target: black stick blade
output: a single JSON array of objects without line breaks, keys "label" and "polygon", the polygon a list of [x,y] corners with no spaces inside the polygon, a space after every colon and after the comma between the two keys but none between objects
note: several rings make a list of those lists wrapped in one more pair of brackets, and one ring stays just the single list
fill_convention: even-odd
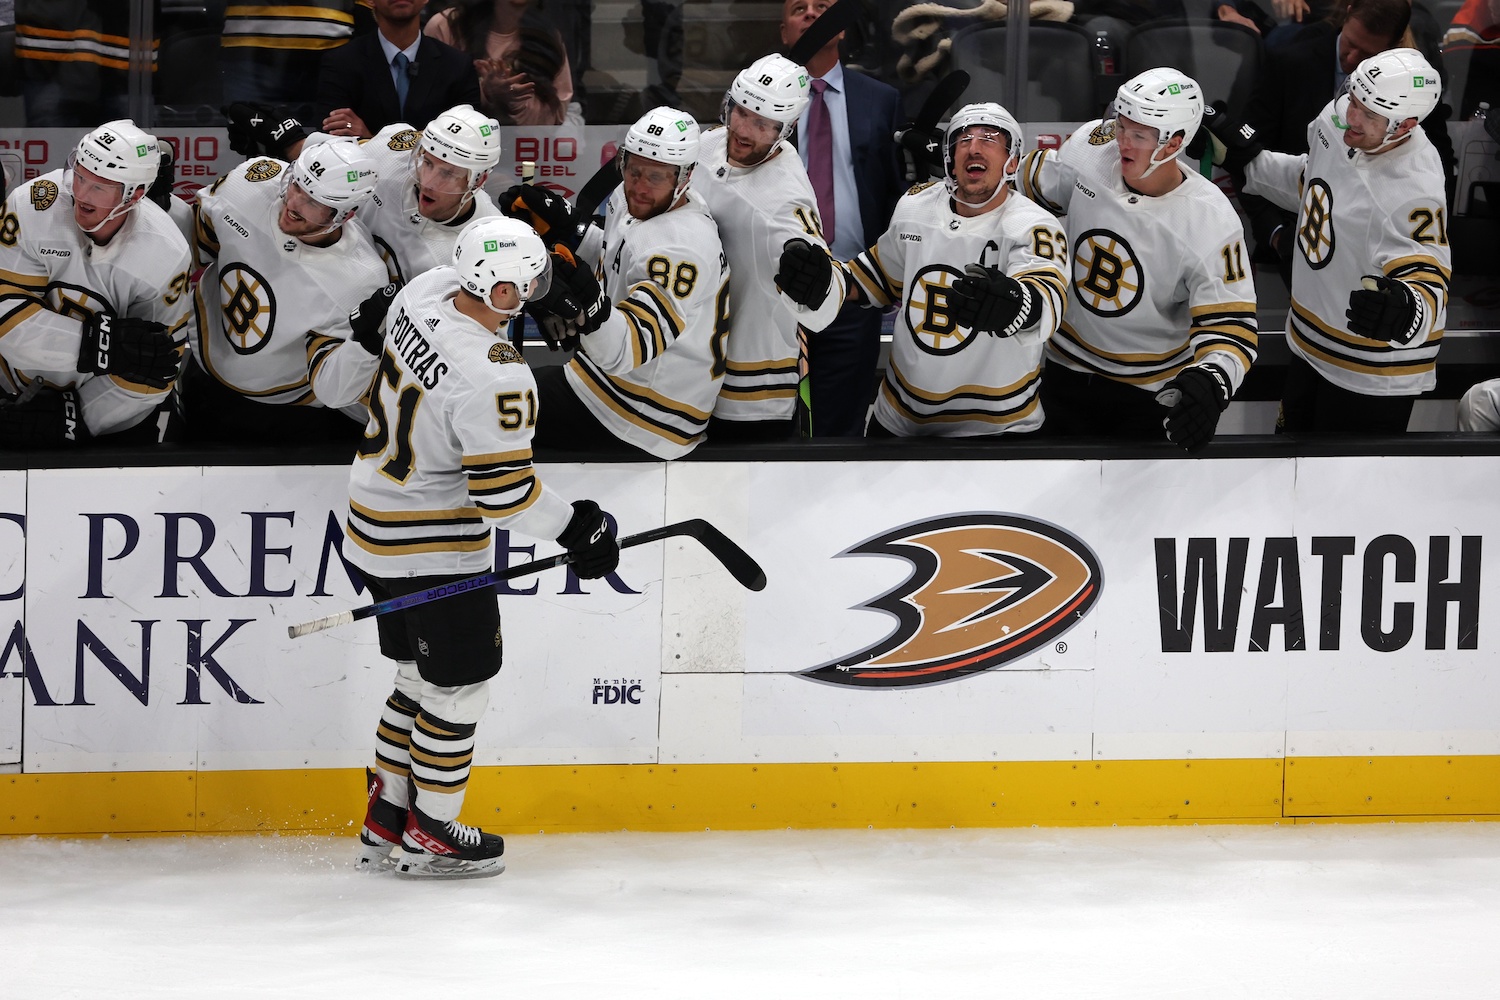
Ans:
[{"label": "black stick blade", "polygon": [[767,581],[766,575],[758,563],[743,549],[706,520],[694,519],[680,523],[681,532],[698,540],[710,554],[714,556],[741,585],[752,591],[760,591],[765,588]]}]

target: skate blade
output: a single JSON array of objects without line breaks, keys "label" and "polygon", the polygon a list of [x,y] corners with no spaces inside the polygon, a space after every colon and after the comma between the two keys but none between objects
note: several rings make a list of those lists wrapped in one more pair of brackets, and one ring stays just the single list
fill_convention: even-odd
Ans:
[{"label": "skate blade", "polygon": [[397,846],[393,844],[375,845],[361,843],[359,852],[356,858],[355,865],[357,870],[370,873],[383,873],[392,871],[395,867],[397,859],[393,851]]},{"label": "skate blade", "polygon": [[392,857],[396,877],[412,879],[446,879],[451,880],[484,878],[497,876],[505,871],[505,864],[502,857],[479,860],[459,860],[446,858],[425,853],[413,854],[404,851]]}]

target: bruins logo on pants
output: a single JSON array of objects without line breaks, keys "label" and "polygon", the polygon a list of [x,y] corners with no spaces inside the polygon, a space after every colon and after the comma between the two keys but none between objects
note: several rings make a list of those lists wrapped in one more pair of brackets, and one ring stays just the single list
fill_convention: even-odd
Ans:
[{"label": "bruins logo on pants", "polygon": [[269,284],[255,271],[240,262],[224,268],[219,279],[224,336],[233,350],[242,355],[254,354],[264,348],[272,337],[275,314],[275,296]]},{"label": "bruins logo on pants", "polygon": [[945,681],[1002,666],[1057,638],[1082,619],[1097,600],[1103,583],[1098,558],[1081,540],[1053,525],[1009,513],[963,513],[912,523],[864,541],[840,554],[895,556],[911,564],[911,573],[903,583],[860,607],[887,613],[897,624],[888,636],[868,648],[804,672],[805,676],[826,682],[869,687],[904,687]]},{"label": "bruins logo on pants", "polygon": [[1333,195],[1329,186],[1322,178],[1314,178],[1305,188],[1299,210],[1297,229],[1297,244],[1312,270],[1317,270],[1327,266],[1333,259],[1335,244],[1333,220]]},{"label": "bruins logo on pants", "polygon": [[974,331],[959,327],[950,298],[953,281],[962,275],[962,271],[950,265],[927,265],[913,277],[905,305],[905,324],[915,344],[925,353],[937,355],[953,354],[965,347],[975,336]]},{"label": "bruins logo on pants", "polygon": [[1074,250],[1072,272],[1077,301],[1086,309],[1101,316],[1121,316],[1131,311],[1142,297],[1144,285],[1143,270],[1128,242],[1122,237],[1108,230],[1096,229],[1085,232],[1077,238]]}]

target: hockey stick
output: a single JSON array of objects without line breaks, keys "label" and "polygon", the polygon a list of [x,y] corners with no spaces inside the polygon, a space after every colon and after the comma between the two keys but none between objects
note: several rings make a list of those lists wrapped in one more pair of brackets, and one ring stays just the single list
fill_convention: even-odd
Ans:
[{"label": "hockey stick", "polygon": [[800,38],[787,49],[787,56],[791,61],[803,66],[838,34],[854,26],[858,8],[854,0],[838,0],[815,19]]},{"label": "hockey stick", "polygon": [[925,180],[930,176],[941,172],[943,159],[937,151],[942,138],[936,134],[936,129],[950,105],[960,98],[970,82],[970,76],[965,70],[956,70],[949,73],[938,82],[925,100],[914,119],[906,128],[896,133],[895,140],[905,155],[907,180],[914,182]]},{"label": "hockey stick", "polygon": [[[356,621],[423,604],[480,588],[493,586],[497,582],[535,573],[569,563],[572,557],[567,552],[508,568],[501,572],[478,576],[288,627],[288,635],[294,638]],[[767,582],[764,572],[751,556],[705,519],[690,519],[622,538],[617,542],[622,549],[677,536],[693,537],[742,585],[753,591],[763,590]]]}]

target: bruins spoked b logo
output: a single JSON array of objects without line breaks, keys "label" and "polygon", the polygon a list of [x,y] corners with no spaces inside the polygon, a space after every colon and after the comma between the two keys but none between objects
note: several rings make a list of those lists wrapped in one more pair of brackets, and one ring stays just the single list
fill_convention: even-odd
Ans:
[{"label": "bruins spoked b logo", "polygon": [[237,353],[245,355],[253,354],[265,347],[272,335],[275,315],[275,296],[269,285],[257,272],[245,265],[236,263],[226,267],[221,273],[219,282],[224,333],[230,345]]},{"label": "bruins spoked b logo", "polygon": [[1103,316],[1117,316],[1127,314],[1140,300],[1144,286],[1142,269],[1129,244],[1123,237],[1107,230],[1095,229],[1083,233],[1076,241],[1072,266],[1073,280],[1078,302],[1090,311]]},{"label": "bruins spoked b logo", "polygon": [[924,352],[937,355],[947,355],[959,351],[974,338],[974,331],[958,326],[950,297],[953,281],[962,275],[962,271],[950,266],[933,264],[926,266],[914,276],[905,309],[905,324],[916,345]]},{"label": "bruins spoked b logo", "polygon": [[1305,187],[1300,207],[1297,234],[1297,244],[1312,270],[1321,269],[1330,263],[1334,254],[1333,195],[1328,185],[1322,178],[1315,178]]},{"label": "bruins spoked b logo", "polygon": [[915,686],[950,680],[1008,664],[1061,635],[1084,617],[1098,599],[1103,576],[1097,558],[1084,542],[1055,525],[1017,515],[997,513],[963,513],[912,523],[860,542],[840,555],[894,556],[911,564],[911,574],[902,584],[858,607],[884,612],[895,620],[894,631],[872,646],[804,672],[804,676],[826,682],[868,687]]}]

